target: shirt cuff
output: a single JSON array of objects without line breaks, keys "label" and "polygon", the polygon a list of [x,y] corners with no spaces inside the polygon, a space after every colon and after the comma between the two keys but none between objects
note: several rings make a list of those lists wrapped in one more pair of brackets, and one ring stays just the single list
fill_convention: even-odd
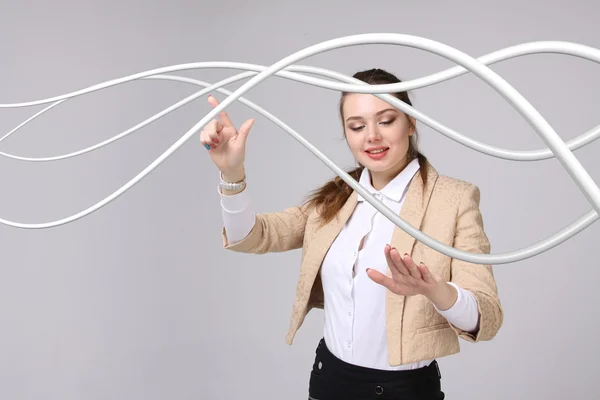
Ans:
[{"label": "shirt cuff", "polygon": [[249,208],[250,204],[250,197],[246,189],[245,189],[238,193],[233,195],[226,195],[222,193],[219,187],[216,188],[220,196],[221,201],[221,205],[224,210],[230,213],[234,213],[241,212]]},{"label": "shirt cuff", "polygon": [[447,282],[457,290],[458,294],[456,302],[448,309],[443,311],[434,306],[437,312],[448,320],[448,322],[465,331],[470,332],[474,331],[478,327],[479,317],[478,304],[474,295],[469,291],[461,288],[453,282]]},{"label": "shirt cuff", "polygon": [[218,193],[220,194],[223,223],[227,238],[228,244],[234,244],[244,239],[250,232],[254,226],[256,219],[255,213],[251,206],[250,199],[246,189],[234,195],[223,195],[218,187]]}]

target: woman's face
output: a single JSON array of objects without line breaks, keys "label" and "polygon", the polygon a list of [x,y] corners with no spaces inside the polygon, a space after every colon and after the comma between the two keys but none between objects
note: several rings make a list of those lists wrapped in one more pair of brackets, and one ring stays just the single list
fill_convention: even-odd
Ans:
[{"label": "woman's face", "polygon": [[407,115],[380,99],[370,94],[347,94],[343,103],[344,132],[347,142],[356,160],[370,170],[374,187],[376,181],[388,181],[381,183],[386,184],[403,169],[406,164],[410,138],[414,133],[414,125]]}]

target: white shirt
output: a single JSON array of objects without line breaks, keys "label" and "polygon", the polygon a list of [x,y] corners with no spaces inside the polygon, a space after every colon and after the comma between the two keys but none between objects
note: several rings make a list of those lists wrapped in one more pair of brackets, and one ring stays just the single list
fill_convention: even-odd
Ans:
[{"label": "white shirt", "polygon": [[[385,297],[388,289],[372,281],[366,274],[366,268],[372,268],[386,274],[387,268],[384,252],[385,245],[390,243],[393,231],[397,227],[358,194],[358,203],[353,213],[332,244],[323,261],[321,272],[324,294],[324,338],[328,348],[337,358],[354,365],[383,370],[396,370],[413,369],[428,365],[432,360],[392,367],[388,362],[386,331],[386,312]],[[255,223],[255,213],[246,190],[232,196],[221,195],[222,215],[229,242],[234,243],[245,238]],[[358,183],[393,211],[399,215],[409,182],[420,167],[416,158],[382,190],[378,192],[372,187],[368,170],[364,169]],[[479,317],[476,298],[469,292],[450,282],[458,290],[458,299],[450,309],[443,311],[435,309],[451,323],[464,330],[471,331],[477,327]],[[365,236],[363,247],[359,251],[360,241]]]}]

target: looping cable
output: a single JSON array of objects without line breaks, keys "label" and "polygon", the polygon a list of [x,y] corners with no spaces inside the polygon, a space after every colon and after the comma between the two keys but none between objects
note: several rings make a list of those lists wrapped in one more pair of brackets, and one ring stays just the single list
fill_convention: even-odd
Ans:
[{"label": "looping cable", "polygon": [[[476,59],[445,44],[421,37],[401,34],[362,34],[338,38],[313,45],[284,58],[269,67],[251,64],[228,62],[202,62],[176,65],[147,71],[94,85],[78,91],[46,99],[18,103],[0,104],[0,108],[17,108],[51,104],[0,138],[1,142],[33,120],[68,100],[96,91],[141,79],[161,79],[197,85],[204,88],[129,129],[103,142],[69,154],[47,157],[25,157],[0,151],[0,155],[21,161],[34,162],[63,160],[85,154],[115,142],[202,96],[216,90],[227,97],[206,115],[162,154],[127,183],[104,199],[80,212],[59,220],[42,223],[23,223],[0,219],[0,223],[21,229],[45,229],[73,222],[101,208],[123,194],[149,174],[221,112],[234,102],[238,101],[264,116],[289,134],[332,170],[394,224],[419,241],[433,249],[450,257],[478,264],[506,264],[533,257],[551,249],[581,232],[597,220],[600,212],[600,189],[572,152],[589,144],[600,137],[600,124],[566,144],[532,105],[515,89],[487,66],[502,61],[531,54],[552,53],[573,56],[600,63],[600,50],[579,44],[559,41],[532,42],[506,48]],[[481,153],[498,158],[515,161],[538,161],[556,157],[592,206],[591,210],[560,231],[536,243],[521,249],[499,254],[480,254],[462,251],[443,244],[410,225],[369,193],[344,171],[308,141],[278,118],[259,106],[241,96],[272,75],[331,90],[372,94],[389,103],[452,140]],[[479,142],[455,131],[387,93],[418,89],[461,76],[467,72],[476,75],[509,102],[526,119],[548,148],[530,151],[522,151],[503,149]],[[340,48],[367,44],[389,44],[415,48],[433,53],[454,62],[457,66],[431,75],[396,84],[370,85],[348,76],[324,69],[295,64],[307,57]],[[168,75],[172,72],[207,68],[233,69],[246,71],[212,84],[188,78]],[[231,92],[221,87],[250,77],[238,90]],[[330,79],[314,78],[308,74],[325,77]]]}]

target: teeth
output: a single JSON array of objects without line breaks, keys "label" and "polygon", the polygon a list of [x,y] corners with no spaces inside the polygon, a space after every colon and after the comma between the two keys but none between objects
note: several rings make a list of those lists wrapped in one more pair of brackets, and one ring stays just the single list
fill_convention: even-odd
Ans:
[{"label": "teeth", "polygon": [[369,153],[374,154],[380,153],[388,149],[381,149],[379,150],[369,151]]}]

